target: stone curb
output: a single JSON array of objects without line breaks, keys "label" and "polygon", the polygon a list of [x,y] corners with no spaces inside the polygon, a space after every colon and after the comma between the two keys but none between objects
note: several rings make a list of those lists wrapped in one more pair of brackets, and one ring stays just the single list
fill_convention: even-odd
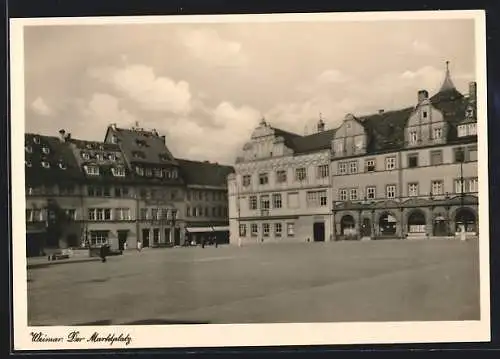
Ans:
[{"label": "stone curb", "polygon": [[60,260],[48,261],[44,262],[27,264],[27,269],[31,269],[42,268],[55,265],[78,263],[96,261],[102,260],[98,257],[88,257],[90,258],[85,258],[69,260]]}]

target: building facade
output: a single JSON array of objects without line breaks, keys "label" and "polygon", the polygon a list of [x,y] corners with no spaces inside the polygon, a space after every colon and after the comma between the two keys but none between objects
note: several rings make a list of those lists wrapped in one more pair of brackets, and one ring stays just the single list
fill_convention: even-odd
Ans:
[{"label": "building facade", "polygon": [[[45,254],[57,249],[98,247],[105,243],[109,244],[112,250],[136,249],[138,242],[142,242],[143,247],[157,247],[181,245],[189,240],[189,227],[202,225],[210,230],[210,236],[228,237],[227,189],[226,177],[234,168],[213,163],[175,159],[166,145],[164,136],[160,136],[156,130],[149,131],[136,127],[125,129],[112,125],[107,128],[104,142],[73,139],[65,130],[61,130],[58,136],[47,136],[36,134],[25,134],[25,153],[27,256],[33,256]],[[203,213],[198,209],[193,216],[190,208],[203,208]]]},{"label": "building facade", "polygon": [[307,136],[300,136],[271,126],[264,119],[251,135],[250,141],[245,144],[241,156],[236,159],[235,173],[228,177],[230,235],[232,243],[242,242],[261,242],[278,241],[282,242],[299,241],[329,241],[332,235],[331,208],[331,189],[329,172],[331,139],[335,132],[334,130],[325,131],[324,124],[320,119],[317,133]]},{"label": "building facade", "polygon": [[478,186],[476,112],[476,83],[469,83],[469,94],[465,96],[456,90],[447,67],[444,83],[438,93],[431,97],[425,89],[418,92],[415,106],[396,111],[384,112],[358,118],[352,115],[347,115],[333,139],[331,168],[334,200],[333,213],[335,226],[334,239],[440,237],[453,236],[461,232],[476,236],[478,231]]}]

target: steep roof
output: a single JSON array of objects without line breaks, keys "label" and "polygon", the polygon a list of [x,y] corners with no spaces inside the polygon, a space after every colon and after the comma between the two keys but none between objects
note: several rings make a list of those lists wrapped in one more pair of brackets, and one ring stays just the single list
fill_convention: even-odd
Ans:
[{"label": "steep roof", "polygon": [[186,184],[210,186],[220,186],[227,187],[227,177],[229,174],[234,172],[234,168],[230,166],[207,162],[195,161],[183,159],[177,159],[182,176],[184,179]]},{"label": "steep roof", "polygon": [[332,148],[331,147],[331,141],[333,140],[336,130],[335,128],[330,130],[324,131],[309,135],[305,136],[299,136],[292,139],[292,143],[291,147],[296,154],[301,154],[313,152]]},{"label": "steep roof", "polygon": [[[163,137],[159,136],[156,132],[150,131],[146,131],[142,129],[125,129],[108,127],[106,138],[107,139],[110,133],[118,138],[118,144],[130,163],[166,164],[176,165],[176,161],[166,145]],[[112,141],[106,139],[107,144]]]},{"label": "steep roof", "polygon": [[[39,134],[25,133],[25,147],[30,146],[31,152],[25,151],[25,160],[31,164],[30,168],[25,164],[25,177],[27,185],[37,185],[46,184],[51,185],[58,184],[62,182],[73,182],[83,180],[84,176],[80,169],[72,151],[67,143],[63,142],[57,137],[40,135]],[[49,168],[42,167],[42,162],[48,162]],[[43,147],[48,148],[48,154],[42,151]],[[36,137],[38,143],[34,142]]]}]

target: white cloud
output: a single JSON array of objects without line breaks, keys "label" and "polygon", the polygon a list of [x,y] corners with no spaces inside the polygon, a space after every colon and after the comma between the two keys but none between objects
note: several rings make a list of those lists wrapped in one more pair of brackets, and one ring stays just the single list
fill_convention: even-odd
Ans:
[{"label": "white cloud", "polygon": [[413,51],[414,52],[420,55],[427,55],[431,54],[436,53],[432,46],[426,42],[424,42],[416,39],[412,42],[411,46]]},{"label": "white cloud", "polygon": [[89,72],[91,76],[111,84],[116,90],[138,103],[144,110],[153,111],[170,112],[176,114],[188,114],[191,110],[191,101],[192,97],[189,85],[186,81],[180,81],[176,82],[168,77],[157,76],[151,67],[144,65],[137,64],[119,68],[111,67],[93,69]]},{"label": "white cloud", "polygon": [[45,100],[41,97],[37,97],[31,104],[31,109],[36,113],[43,116],[50,116],[53,112],[53,110],[46,104]]},{"label": "white cloud", "polygon": [[125,124],[131,124],[136,121],[136,117],[124,109],[120,107],[120,101],[115,97],[105,93],[94,93],[84,109],[83,112],[84,119],[88,120],[100,125],[103,128],[112,123]]},{"label": "white cloud", "polygon": [[179,32],[179,38],[184,46],[188,49],[191,55],[209,65],[226,67],[227,66],[243,66],[246,62],[246,58],[242,53],[242,45],[238,42],[226,40],[220,37],[219,33],[213,29],[205,28]]}]

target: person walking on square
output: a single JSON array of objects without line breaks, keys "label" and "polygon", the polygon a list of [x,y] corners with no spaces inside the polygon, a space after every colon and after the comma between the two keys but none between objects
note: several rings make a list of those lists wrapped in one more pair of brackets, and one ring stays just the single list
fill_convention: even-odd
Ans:
[{"label": "person walking on square", "polygon": [[137,242],[137,251],[141,252],[142,248],[142,243],[139,239]]},{"label": "person walking on square", "polygon": [[102,263],[106,262],[106,257],[108,253],[108,246],[105,242],[100,248],[100,256]]}]

